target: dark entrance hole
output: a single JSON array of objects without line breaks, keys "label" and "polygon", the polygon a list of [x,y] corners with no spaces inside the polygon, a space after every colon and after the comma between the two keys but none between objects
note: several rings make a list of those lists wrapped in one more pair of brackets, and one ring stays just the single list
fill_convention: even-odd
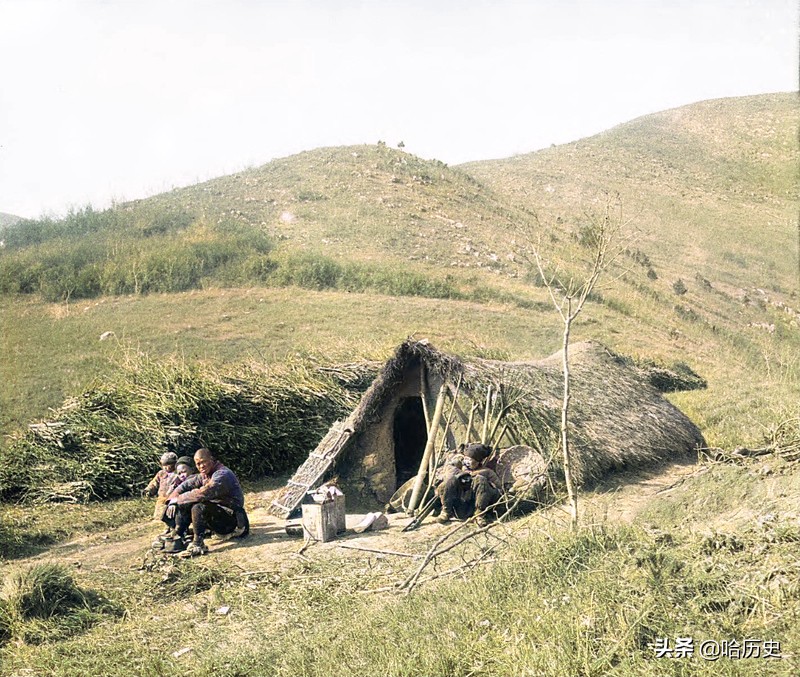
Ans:
[{"label": "dark entrance hole", "polygon": [[406,397],[401,400],[395,411],[393,431],[397,488],[418,473],[427,440],[426,426],[421,397]]}]

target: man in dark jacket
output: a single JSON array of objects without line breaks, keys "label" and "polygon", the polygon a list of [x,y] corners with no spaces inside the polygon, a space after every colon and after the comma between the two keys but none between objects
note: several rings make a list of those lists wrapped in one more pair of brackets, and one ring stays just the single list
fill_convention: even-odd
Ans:
[{"label": "man in dark jacket", "polygon": [[194,460],[198,473],[189,477],[174,489],[169,496],[164,521],[173,528],[171,545],[168,549],[173,552],[182,550],[185,537],[190,523],[194,533],[193,540],[186,550],[189,555],[200,555],[209,551],[203,539],[207,529],[222,536],[242,538],[249,534],[249,523],[244,506],[244,496],[237,477],[231,470],[215,459],[211,451],[202,447],[195,453]]}]

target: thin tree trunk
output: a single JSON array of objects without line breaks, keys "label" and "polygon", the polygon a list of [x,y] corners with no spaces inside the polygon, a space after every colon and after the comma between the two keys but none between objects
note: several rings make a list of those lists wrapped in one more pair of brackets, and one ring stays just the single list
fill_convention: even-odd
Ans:
[{"label": "thin tree trunk", "polygon": [[563,373],[564,381],[561,417],[561,436],[564,465],[565,482],[566,482],[571,515],[571,526],[573,530],[577,530],[578,513],[577,493],[575,489],[571,454],[570,450],[568,425],[569,409],[571,395],[570,390],[569,343],[572,317],[571,310],[571,298],[568,302],[568,313],[565,320],[563,340]]},{"label": "thin tree trunk", "polygon": [[481,444],[485,444],[487,443],[486,439],[488,434],[489,419],[491,411],[491,401],[492,387],[490,383],[487,388],[487,394],[485,410],[481,438]]}]

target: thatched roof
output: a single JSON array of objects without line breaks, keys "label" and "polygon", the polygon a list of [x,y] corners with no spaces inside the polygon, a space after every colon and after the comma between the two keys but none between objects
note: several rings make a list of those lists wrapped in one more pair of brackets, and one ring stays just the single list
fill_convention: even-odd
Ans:
[{"label": "thatched roof", "polygon": [[[625,465],[646,463],[686,453],[705,443],[701,432],[684,414],[664,398],[659,391],[644,381],[640,372],[630,366],[629,362],[596,342],[572,344],[570,352],[572,398],[570,418],[577,463],[577,479],[583,483],[598,479],[609,470]],[[503,392],[509,400],[517,401],[509,416],[521,437],[533,434],[543,443],[543,438],[557,436],[560,426],[561,401],[563,394],[562,356],[560,351],[544,360],[527,362],[505,362],[482,359],[464,360],[440,352],[425,342],[404,342],[362,399],[359,409],[366,403],[365,412],[378,407],[382,392],[401,376],[404,364],[409,360],[421,358],[429,369],[449,378],[452,383],[462,374],[461,389],[478,401],[482,401],[490,383],[495,392]]]},{"label": "thatched roof", "polygon": [[[705,443],[700,430],[679,410],[666,399],[631,362],[595,342],[573,344],[570,349],[572,399],[570,413],[573,456],[576,462],[575,477],[580,484],[590,484],[614,469],[643,465],[686,455]],[[519,442],[535,447],[546,456],[553,454],[555,468],[559,466],[558,442],[563,391],[562,358],[560,352],[540,361],[508,362],[476,358],[466,359],[439,351],[426,341],[407,340],[398,347],[393,357],[388,360],[347,420],[338,424],[308,458],[312,467],[302,481],[307,481],[339,458],[345,458],[352,441],[384,416],[383,409],[411,370],[424,365],[431,381],[448,382],[452,395],[458,382],[460,397],[478,403],[484,403],[490,386],[492,396],[512,405],[505,419]]]}]

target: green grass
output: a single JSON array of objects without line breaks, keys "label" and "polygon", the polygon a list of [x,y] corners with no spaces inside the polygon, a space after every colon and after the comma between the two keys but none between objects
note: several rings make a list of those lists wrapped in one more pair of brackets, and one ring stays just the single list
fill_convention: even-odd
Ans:
[{"label": "green grass", "polygon": [[[5,323],[1,337],[0,424],[5,433],[46,415],[48,408],[58,407],[67,396],[77,393],[93,379],[108,376],[113,360],[132,347],[155,358],[169,356],[223,363],[256,360],[271,364],[284,362],[293,355],[310,354],[325,362],[346,362],[358,357],[375,359],[386,357],[394,346],[411,334],[428,337],[436,343],[469,352],[483,346],[510,353],[534,355],[557,347],[554,318],[504,304],[451,301],[412,297],[400,298],[378,295],[296,289],[249,288],[244,290],[218,289],[180,294],[116,297],[69,304],[46,304],[24,297],[0,298],[0,311]],[[115,338],[100,342],[98,337],[107,330],[115,332]]]},{"label": "green grass", "polygon": [[0,560],[12,560],[33,555],[44,551],[53,544],[76,537],[101,531],[108,531],[132,522],[141,521],[152,513],[152,502],[144,499],[129,499],[84,505],[78,504],[61,504],[55,510],[53,505],[26,505],[4,504],[0,522]]},{"label": "green grass", "polygon": [[[755,466],[711,466],[706,474],[691,478],[663,498],[655,498],[637,526],[623,526],[588,514],[584,528],[574,535],[543,516],[533,516],[529,535],[515,538],[495,564],[472,572],[467,578],[429,583],[409,597],[358,592],[403,579],[413,563],[397,558],[318,556],[313,548],[300,560],[246,575],[237,567],[212,564],[211,558],[141,571],[75,573],[79,585],[90,585],[127,611],[122,621],[109,619],[69,639],[39,645],[9,644],[1,650],[5,675],[25,667],[52,674],[173,674],[190,666],[197,675],[324,675],[346,664],[351,674],[401,676],[625,675],[795,675],[800,638],[796,621],[800,608],[796,553],[800,532],[791,508],[800,493],[798,467],[785,465],[779,474],[764,477]],[[779,641],[785,658],[705,661],[698,655],[702,640]],[[657,638],[693,637],[696,655],[691,658],[656,659],[652,645]],[[744,499],[748,512],[729,522],[732,488],[740,497],[746,488],[752,499]],[[685,519],[703,509],[705,524],[694,527]],[[166,637],[157,619],[170,618],[171,633]],[[193,651],[177,659],[170,654],[184,646]],[[214,613],[221,606],[232,607],[227,617]],[[768,494],[776,499],[766,506],[759,501]]]},{"label": "green grass", "polygon": [[[71,304],[47,304],[23,298],[0,298],[3,321],[0,393],[0,423],[6,433],[47,415],[47,409],[58,407],[67,396],[77,393],[94,378],[108,377],[113,360],[131,347],[158,359],[174,355],[187,361],[234,362],[252,360],[279,364],[295,354],[310,354],[324,362],[350,361],[355,357],[385,360],[394,346],[411,334],[428,337],[438,346],[473,355],[482,345],[517,360],[543,356],[557,349],[560,340],[557,316],[546,308],[543,290],[527,288],[523,292],[534,302],[532,309],[495,301],[476,302],[286,288],[216,289],[178,294],[116,297]],[[749,443],[758,433],[753,421],[769,425],[798,394],[800,333],[789,324],[790,316],[771,306],[761,309],[712,292],[689,291],[682,299],[714,324],[685,318],[672,311],[674,294],[665,291],[658,299],[644,293],[639,286],[619,282],[602,290],[603,303],[590,305],[575,327],[575,339],[596,338],[622,354],[665,362],[685,361],[711,383],[707,392],[675,397],[701,425],[712,443],[722,446]],[[775,335],[748,325],[752,322],[777,324]],[[98,338],[105,331],[115,331],[115,338],[101,342]],[[512,296],[514,287],[507,283],[498,290]]]},{"label": "green grass", "polygon": [[7,641],[23,642],[34,645],[69,637],[82,632],[103,620],[106,615],[119,616],[121,609],[91,590],[83,590],[76,584],[68,567],[54,563],[37,563],[26,567],[10,571],[5,575],[0,595],[0,643]]}]

